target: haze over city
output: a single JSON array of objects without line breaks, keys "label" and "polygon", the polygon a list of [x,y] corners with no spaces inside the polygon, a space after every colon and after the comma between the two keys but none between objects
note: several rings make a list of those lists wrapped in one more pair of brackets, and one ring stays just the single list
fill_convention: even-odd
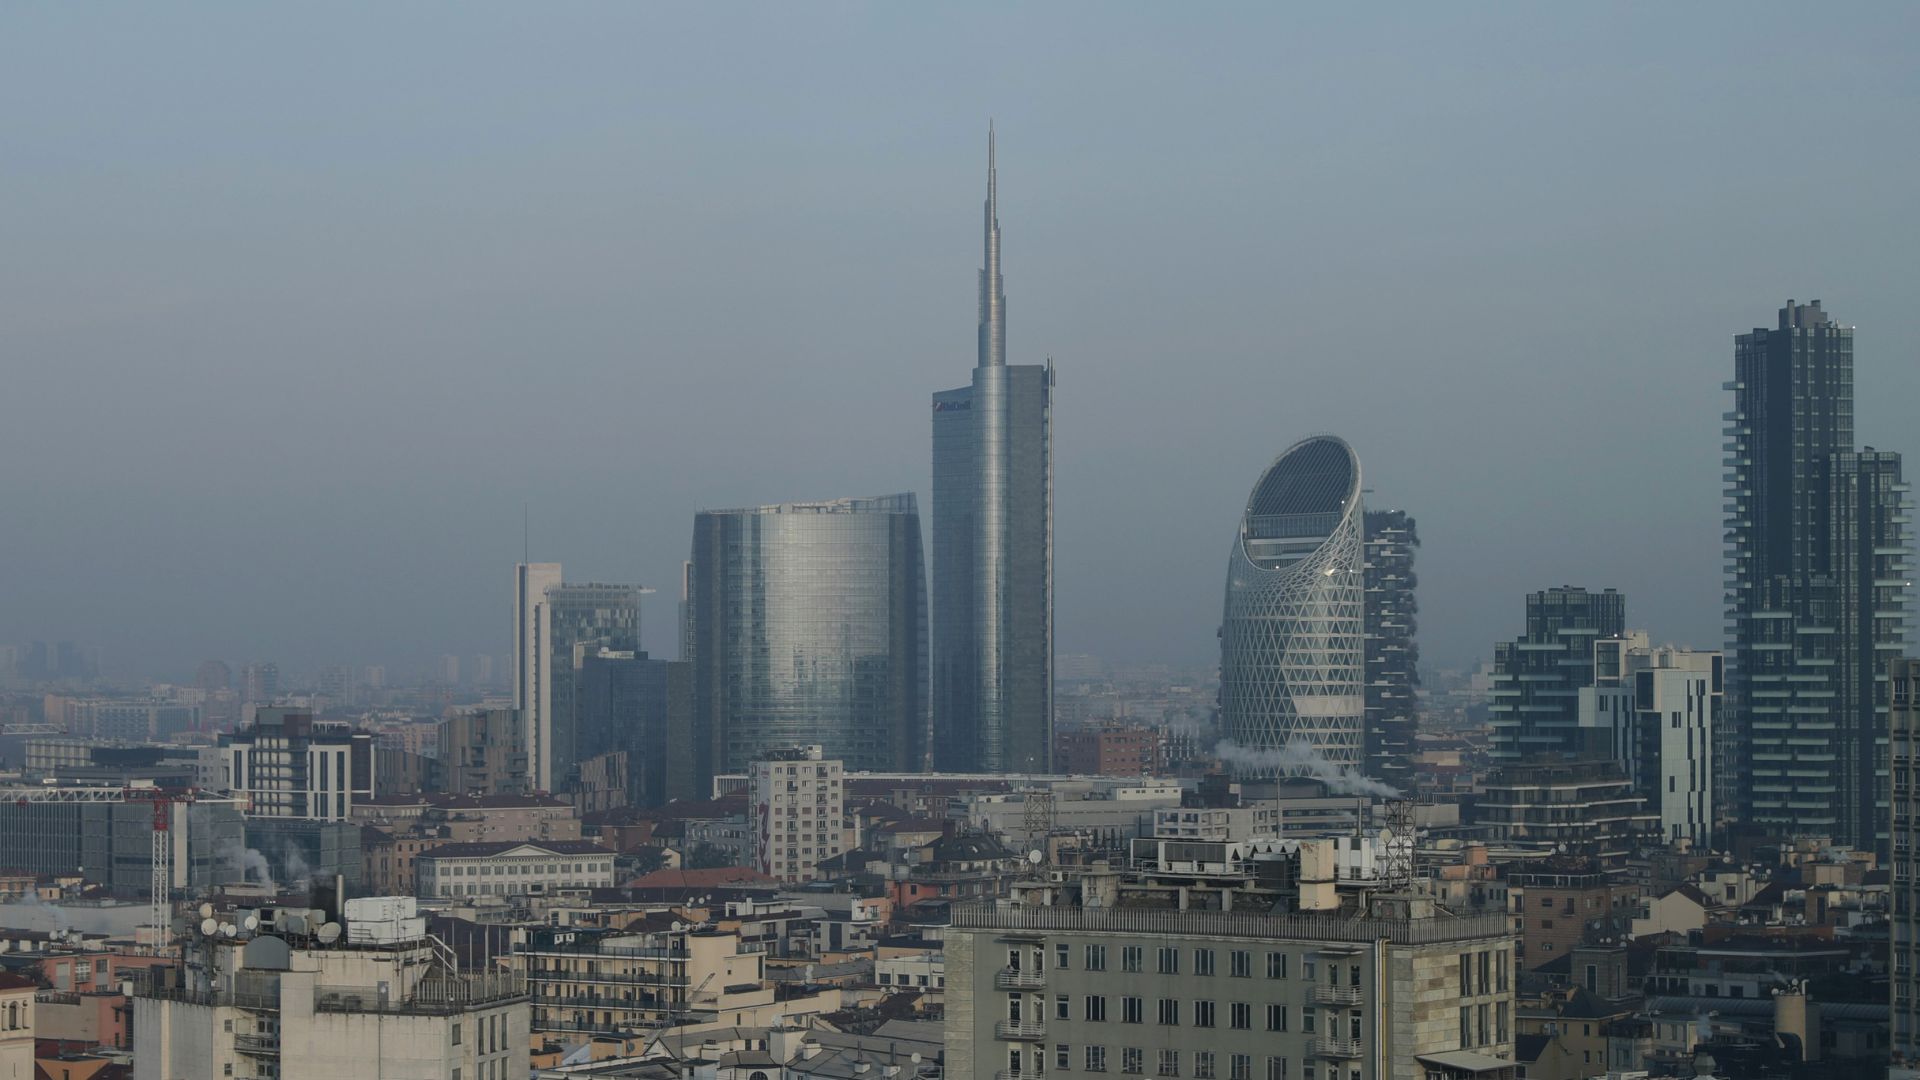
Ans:
[{"label": "haze over city", "polygon": [[568,579],[647,582],[646,645],[672,655],[674,603],[694,513],[702,508],[929,490],[927,396],[972,368],[987,123],[997,126],[1010,363],[1056,362],[1057,649],[1118,660],[1214,665],[1226,557],[1250,487],[1277,453],[1308,433],[1338,432],[1362,461],[1369,499],[1419,518],[1421,639],[1428,663],[1463,664],[1518,631],[1523,593],[1564,583],[1626,592],[1629,624],[1706,648],[1721,643],[1721,437],[1732,340],[1794,297],[1857,327],[1858,441],[1911,454],[1920,318],[1911,300],[1917,12],[1909,5],[1476,6],[1333,10],[1102,5],[699,9],[477,5],[448,8],[13,7],[0,34],[0,234],[5,393],[0,399],[0,638],[99,642],[123,672],[184,677],[203,658],[272,659],[297,670],[507,651],[507,572],[523,556],[565,563]]}]

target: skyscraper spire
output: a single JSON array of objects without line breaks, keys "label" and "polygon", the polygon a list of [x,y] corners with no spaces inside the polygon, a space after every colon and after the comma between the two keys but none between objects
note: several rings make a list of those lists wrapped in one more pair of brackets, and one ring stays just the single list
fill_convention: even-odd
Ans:
[{"label": "skyscraper spire", "polygon": [[989,122],[987,194],[984,210],[984,264],[980,278],[978,366],[1005,366],[1005,304],[1004,287],[1001,271],[1001,245],[997,211],[997,181],[995,163],[995,141],[993,123]]}]

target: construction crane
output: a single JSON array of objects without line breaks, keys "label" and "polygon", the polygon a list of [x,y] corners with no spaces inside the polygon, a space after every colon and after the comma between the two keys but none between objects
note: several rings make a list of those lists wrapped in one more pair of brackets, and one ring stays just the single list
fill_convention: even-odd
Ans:
[{"label": "construction crane", "polygon": [[123,787],[86,787],[53,785],[0,787],[0,805],[9,804],[22,807],[36,803],[150,803],[153,809],[151,851],[151,921],[160,944],[164,945],[171,922],[172,852],[171,832],[172,806],[199,803],[237,803],[242,800],[228,796],[208,796],[192,790],[186,791],[163,789],[146,783]]}]

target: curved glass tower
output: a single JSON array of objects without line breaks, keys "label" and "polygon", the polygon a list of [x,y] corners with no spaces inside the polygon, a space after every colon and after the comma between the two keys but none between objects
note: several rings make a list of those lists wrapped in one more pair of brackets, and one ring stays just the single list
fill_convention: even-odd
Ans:
[{"label": "curved glass tower", "polygon": [[696,713],[707,738],[696,754],[702,774],[741,771],[767,751],[817,744],[851,770],[920,771],[926,761],[928,633],[921,533],[915,497],[910,494],[708,511],[696,515],[689,581]]},{"label": "curved glass tower", "polygon": [[1309,772],[1305,762],[1316,753],[1337,768],[1363,767],[1364,657],[1363,517],[1361,467],[1351,448],[1341,439],[1318,435],[1294,444],[1266,470],[1251,494],[1230,558],[1222,633],[1221,701],[1224,736],[1238,746],[1228,761],[1241,776]]}]

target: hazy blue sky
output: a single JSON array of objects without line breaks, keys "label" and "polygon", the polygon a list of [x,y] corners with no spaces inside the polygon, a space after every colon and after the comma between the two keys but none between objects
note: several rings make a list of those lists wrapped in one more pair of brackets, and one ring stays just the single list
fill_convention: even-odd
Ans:
[{"label": "hazy blue sky", "polygon": [[1914,305],[1920,6],[1459,4],[1455,5],[777,5],[525,4],[8,4],[0,10],[0,635],[100,641],[139,671],[186,674],[201,657],[410,666],[445,653],[505,652],[523,503],[531,506],[534,555],[581,579],[640,580],[662,588],[647,621],[651,644],[669,654],[677,576],[698,507],[928,489],[928,393],[964,383],[973,363],[985,123],[998,121],[1011,360],[1056,359],[1059,648],[1129,660],[1213,661],[1228,546],[1249,488],[1272,456],[1303,434],[1330,430],[1356,445],[1376,504],[1404,506],[1421,522],[1422,641],[1430,659],[1460,662],[1517,630],[1522,592],[1563,582],[1625,589],[1632,624],[1705,646],[1720,638],[1720,427],[1734,334],[1812,297],[1857,327],[1862,441],[1918,454],[1920,307]]}]

